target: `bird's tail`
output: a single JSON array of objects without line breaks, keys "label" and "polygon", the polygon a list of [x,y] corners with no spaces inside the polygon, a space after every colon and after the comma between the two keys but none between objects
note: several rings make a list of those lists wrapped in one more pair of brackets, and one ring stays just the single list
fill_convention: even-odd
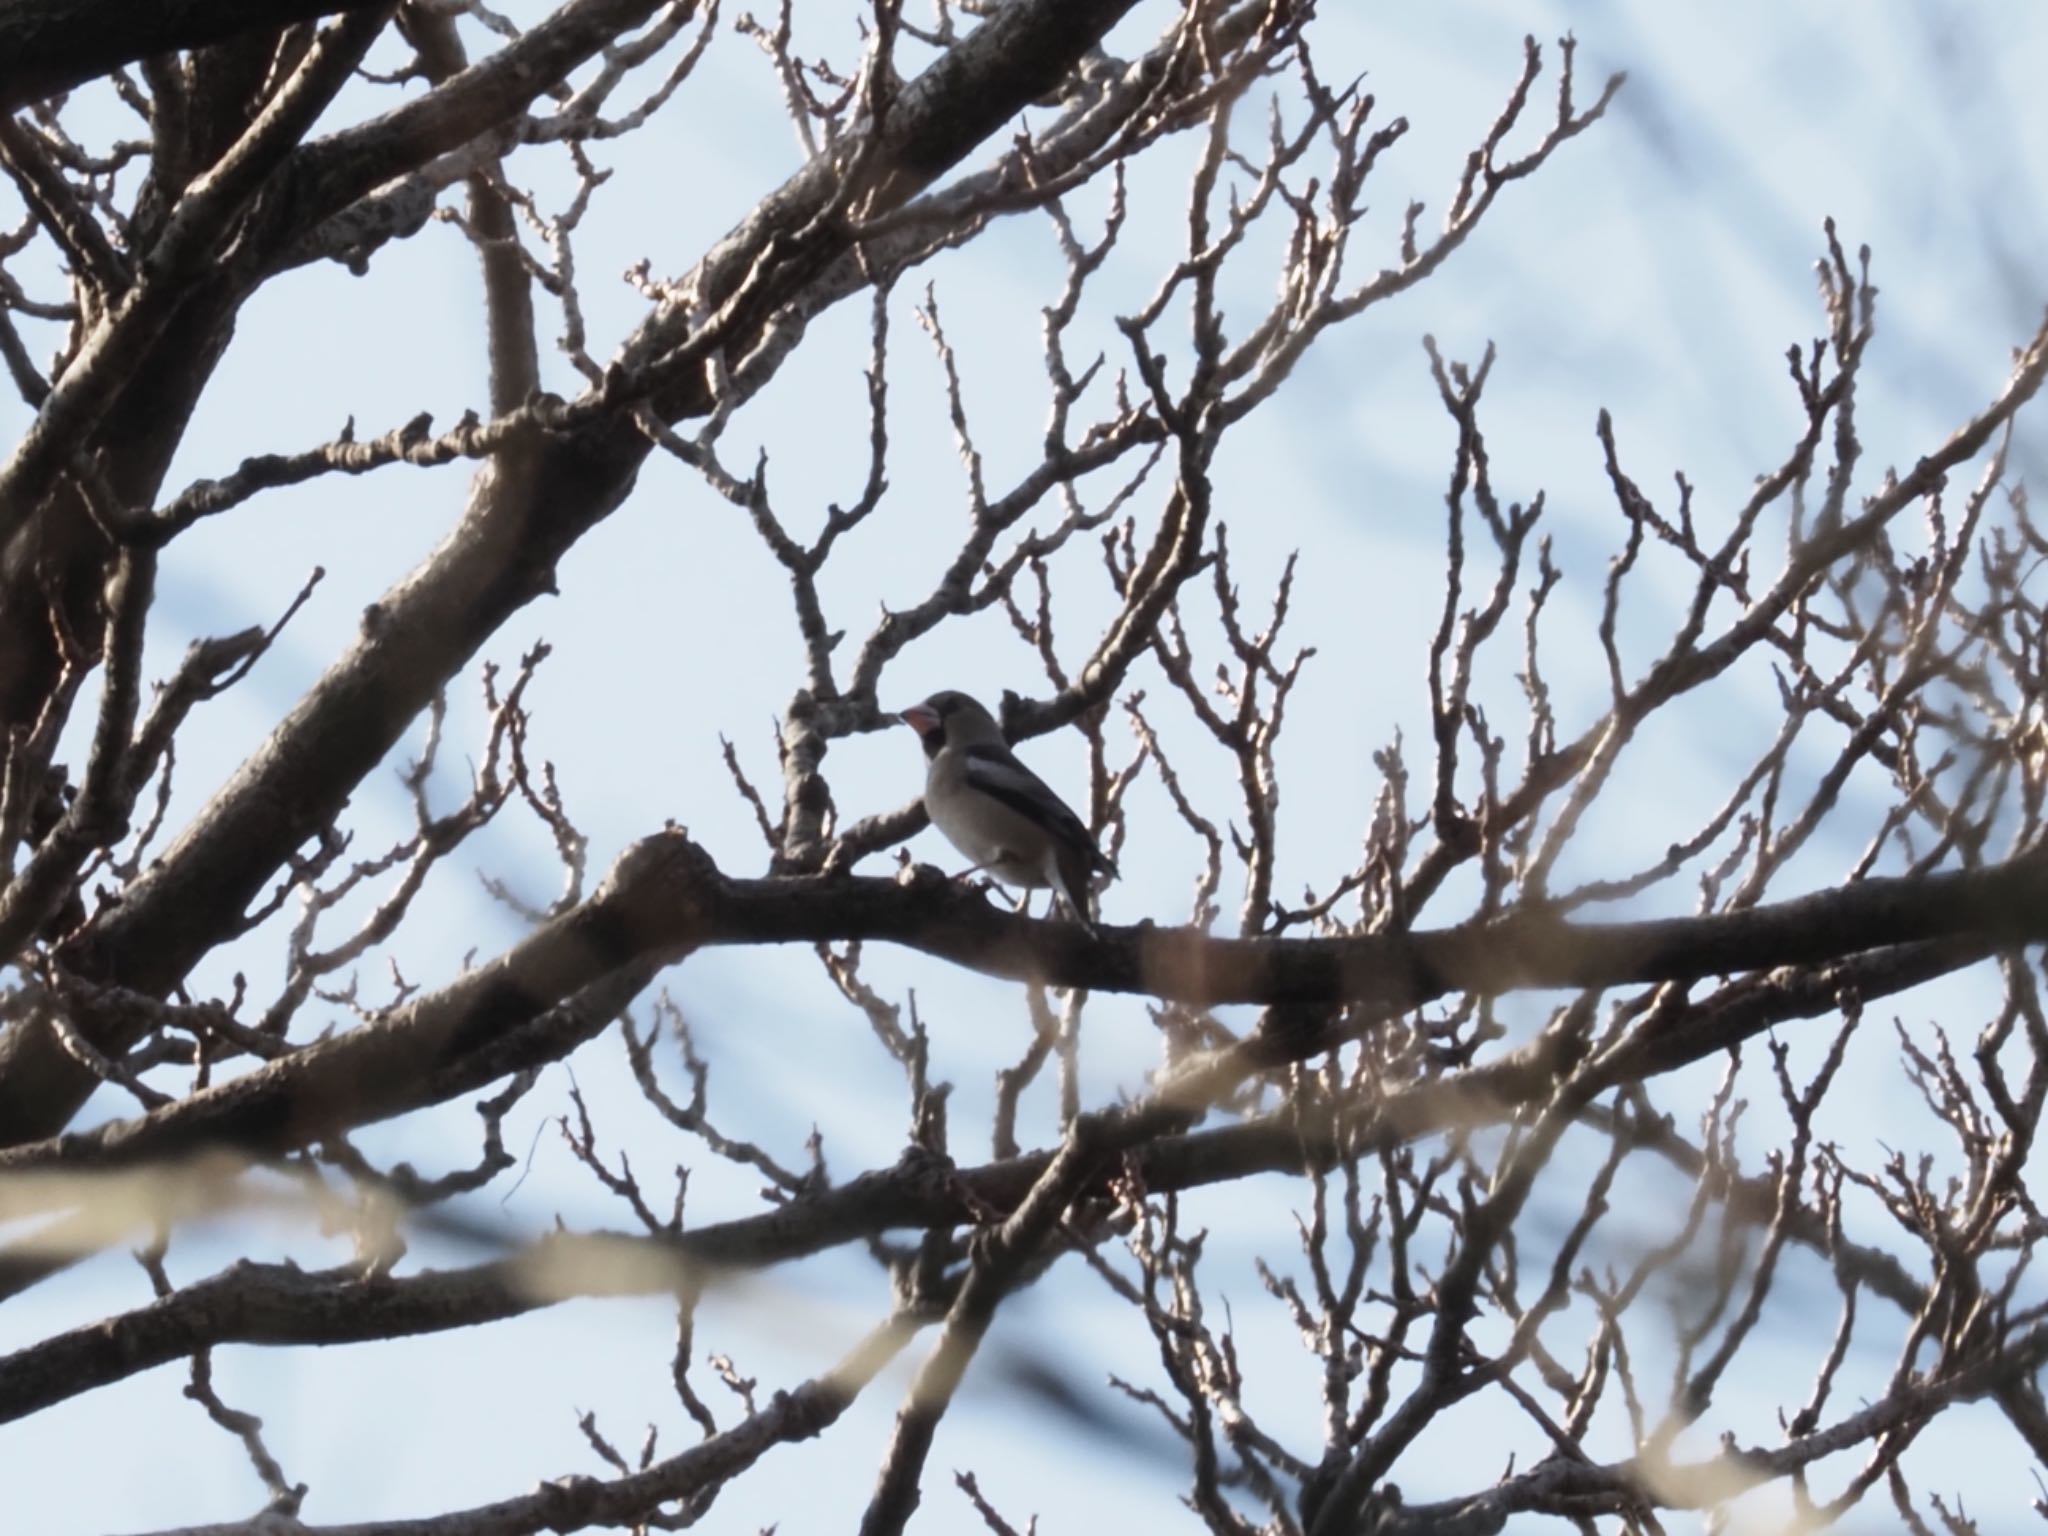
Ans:
[{"label": "bird's tail", "polygon": [[1094,869],[1109,862],[1096,851],[1056,847],[1048,860],[1050,882],[1070,914],[1092,936],[1096,934],[1090,876]]}]

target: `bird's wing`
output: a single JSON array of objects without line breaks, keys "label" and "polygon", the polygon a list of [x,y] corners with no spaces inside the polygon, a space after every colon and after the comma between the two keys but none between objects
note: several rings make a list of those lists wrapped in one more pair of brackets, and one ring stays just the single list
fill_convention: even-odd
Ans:
[{"label": "bird's wing", "polygon": [[983,743],[964,748],[966,784],[1000,802],[1043,829],[1057,841],[1099,858],[1088,829],[1056,793],[1004,747]]}]

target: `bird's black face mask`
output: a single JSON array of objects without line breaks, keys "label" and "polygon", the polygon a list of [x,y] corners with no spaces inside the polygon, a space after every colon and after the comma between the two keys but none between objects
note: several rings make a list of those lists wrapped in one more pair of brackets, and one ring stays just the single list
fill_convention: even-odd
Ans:
[{"label": "bird's black face mask", "polygon": [[[906,713],[904,718],[909,719],[918,732],[924,753],[928,760],[935,758],[945,748],[947,737],[946,719],[959,707],[959,696],[950,692],[934,695],[915,710]],[[928,726],[920,716],[930,719]]]}]

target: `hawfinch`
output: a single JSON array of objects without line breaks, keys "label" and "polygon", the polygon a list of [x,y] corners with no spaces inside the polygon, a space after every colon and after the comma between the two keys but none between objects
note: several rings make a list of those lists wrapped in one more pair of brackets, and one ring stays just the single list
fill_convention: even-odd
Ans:
[{"label": "hawfinch", "polygon": [[1091,878],[1098,870],[1116,875],[1115,865],[1099,851],[1084,822],[1035,774],[1011,752],[995,719],[975,699],[956,691],[943,691],[904,711],[898,717],[918,730],[928,762],[924,804],[932,822],[979,870],[986,870],[1008,885],[1030,888],[1052,887],[1078,922],[1093,933],[1090,911]]}]

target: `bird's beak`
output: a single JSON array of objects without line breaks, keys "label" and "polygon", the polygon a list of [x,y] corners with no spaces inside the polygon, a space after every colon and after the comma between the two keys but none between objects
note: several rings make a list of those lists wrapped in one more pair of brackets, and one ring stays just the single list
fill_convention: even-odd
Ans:
[{"label": "bird's beak", "polygon": [[912,725],[921,736],[928,734],[939,726],[939,718],[935,711],[922,703],[900,712],[898,718],[903,722]]}]

